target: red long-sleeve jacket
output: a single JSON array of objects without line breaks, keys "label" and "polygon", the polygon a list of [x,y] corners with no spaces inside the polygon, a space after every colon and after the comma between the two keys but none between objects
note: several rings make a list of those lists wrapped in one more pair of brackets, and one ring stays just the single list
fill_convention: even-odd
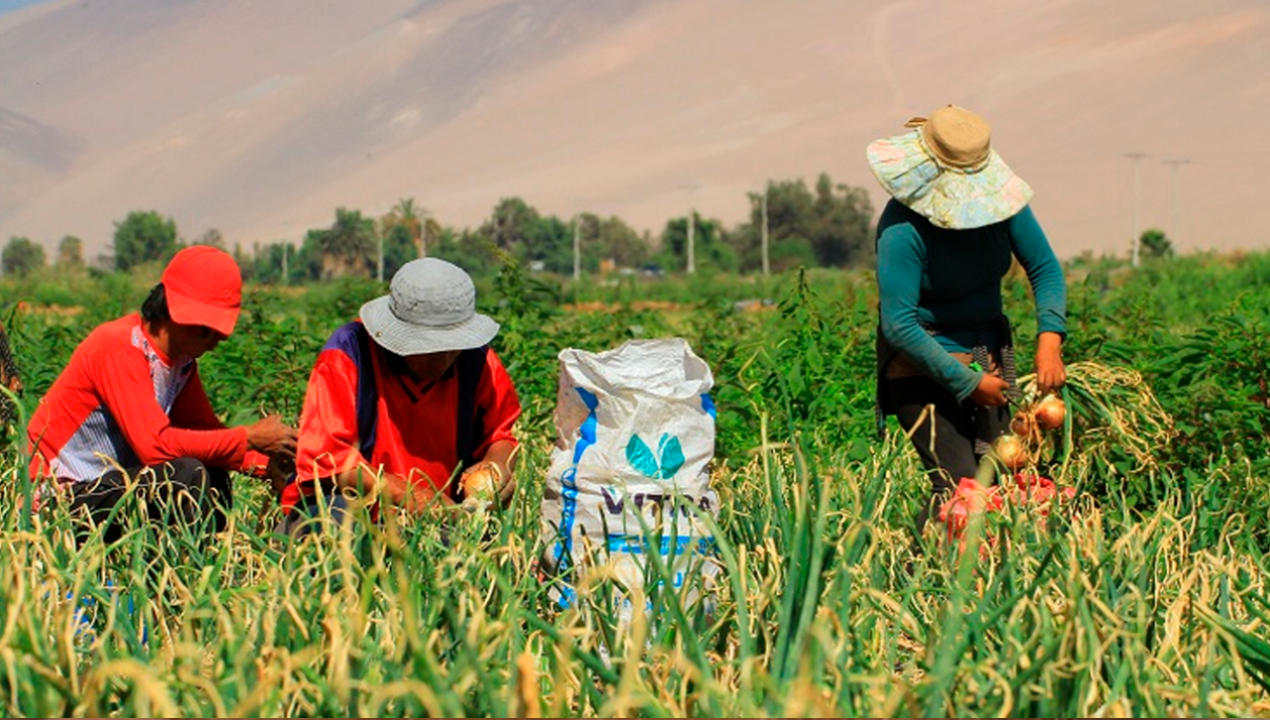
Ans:
[{"label": "red long-sleeve jacket", "polygon": [[[515,439],[512,428],[522,409],[512,381],[494,350],[480,347],[456,362],[446,375],[432,383],[421,384],[403,367],[396,366],[393,355],[367,339],[362,324],[356,320],[336,330],[321,351],[310,377],[301,416],[296,463],[297,479],[284,490],[280,505],[288,510],[305,494],[312,493],[315,481],[328,479],[343,471],[361,465],[399,475],[417,483],[430,483],[435,489],[446,492],[451,477],[466,459],[461,453],[480,459],[494,442]],[[463,397],[461,374],[471,385],[471,397]]]},{"label": "red long-sleeve jacket", "polygon": [[189,357],[167,358],[150,342],[138,313],[99,325],[75,350],[70,361],[40,402],[28,425],[32,478],[82,482],[93,480],[116,465],[123,468],[152,465],[186,456],[200,460],[209,466],[259,473],[268,464],[264,454],[248,450],[245,428],[226,428],[213,411],[198,374],[196,361]]}]

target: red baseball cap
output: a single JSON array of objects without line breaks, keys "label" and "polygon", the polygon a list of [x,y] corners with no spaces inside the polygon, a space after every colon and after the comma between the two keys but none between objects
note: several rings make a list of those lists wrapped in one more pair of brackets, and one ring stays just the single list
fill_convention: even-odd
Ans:
[{"label": "red baseball cap", "polygon": [[170,317],[177,323],[207,326],[227,337],[233,332],[241,307],[242,276],[240,268],[230,255],[224,251],[211,246],[199,245],[183,249],[174,256],[165,269],[160,280],[163,284]]}]

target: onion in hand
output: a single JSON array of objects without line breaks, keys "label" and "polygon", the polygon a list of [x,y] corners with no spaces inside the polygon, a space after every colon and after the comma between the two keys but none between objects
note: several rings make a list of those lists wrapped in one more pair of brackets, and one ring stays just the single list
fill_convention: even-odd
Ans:
[{"label": "onion in hand", "polygon": [[499,486],[502,479],[502,474],[498,466],[491,463],[483,463],[475,466],[463,474],[461,480],[465,498],[486,502],[491,502],[496,498]]},{"label": "onion in hand", "polygon": [[1015,414],[1010,423],[1010,428],[1014,435],[1025,438],[1030,438],[1036,430],[1036,424],[1034,416],[1029,412],[1024,409]]},{"label": "onion in hand", "polygon": [[1066,408],[1062,399],[1052,394],[1048,394],[1037,404],[1033,411],[1037,425],[1044,430],[1052,430],[1062,426],[1066,412]]}]

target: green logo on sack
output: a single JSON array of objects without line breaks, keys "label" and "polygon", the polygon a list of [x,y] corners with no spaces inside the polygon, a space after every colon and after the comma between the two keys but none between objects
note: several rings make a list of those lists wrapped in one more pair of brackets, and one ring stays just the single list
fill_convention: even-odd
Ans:
[{"label": "green logo on sack", "polygon": [[685,460],[680,442],[677,437],[673,437],[664,433],[658,443],[657,456],[638,435],[632,435],[626,449],[627,461],[643,475],[655,479],[666,479],[672,477],[683,465]]}]

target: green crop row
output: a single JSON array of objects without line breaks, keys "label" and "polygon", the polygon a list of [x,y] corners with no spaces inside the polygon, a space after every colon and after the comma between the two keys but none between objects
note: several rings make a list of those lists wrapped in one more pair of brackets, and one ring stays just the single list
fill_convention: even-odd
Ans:
[{"label": "green crop row", "polygon": [[[1075,501],[1038,511],[1017,506],[986,527],[972,523],[964,552],[933,529],[915,550],[909,527],[928,488],[898,428],[878,439],[873,414],[875,291],[868,277],[824,272],[786,274],[764,282],[711,277],[692,294],[653,282],[575,289],[507,267],[479,300],[503,325],[496,342],[525,404],[518,497],[507,511],[373,522],[360,510],[347,527],[296,542],[270,534],[275,515],[263,485],[238,477],[231,526],[208,544],[192,529],[164,533],[140,524],[117,541],[76,544],[71,519],[52,510],[30,515],[21,444],[9,442],[0,456],[0,711],[11,716],[598,716],[1264,716],[1270,714],[1270,463],[1270,409],[1264,390],[1270,359],[1270,255],[1190,256],[1139,268],[1083,267],[1070,271],[1070,426],[1041,456],[1036,470],[1080,491]],[[605,350],[633,337],[683,336],[714,370],[719,439],[711,481],[722,500],[717,518],[702,517],[716,532],[718,573],[691,572],[684,593],[671,592],[670,569],[651,555],[643,588],[623,588],[599,572],[578,586],[582,603],[561,610],[539,572],[541,487],[555,437],[556,355],[565,347]],[[235,422],[269,410],[298,414],[309,368],[327,334],[383,288],[368,282],[298,290],[250,287],[237,333],[199,364],[214,405]],[[52,308],[20,286],[6,286],[3,297],[32,299],[0,307],[33,406],[90,327],[138,304],[148,287],[110,277],[84,283],[81,308]],[[1025,280],[1012,276],[1006,284],[1008,306],[1025,350],[1033,329]],[[625,621],[617,598],[623,594],[648,611]]]}]

